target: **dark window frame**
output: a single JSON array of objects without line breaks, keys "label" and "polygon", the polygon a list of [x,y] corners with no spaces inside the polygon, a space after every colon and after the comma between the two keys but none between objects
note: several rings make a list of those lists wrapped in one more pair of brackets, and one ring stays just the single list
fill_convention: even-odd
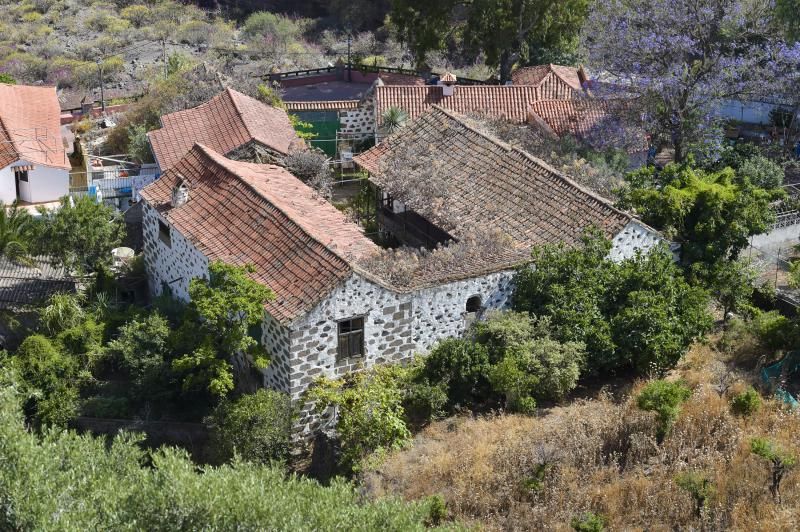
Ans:
[{"label": "dark window frame", "polygon": [[18,180],[21,182],[29,182],[29,174],[28,170],[24,170],[26,171],[21,171],[17,172]]},{"label": "dark window frame", "polygon": [[337,360],[342,360],[352,358],[359,358],[364,357],[364,331],[365,321],[364,316],[358,316],[346,319],[337,321]]},{"label": "dark window frame", "polygon": [[169,247],[171,247],[171,228],[168,224],[163,221],[159,219],[158,222],[158,237],[160,241]]}]

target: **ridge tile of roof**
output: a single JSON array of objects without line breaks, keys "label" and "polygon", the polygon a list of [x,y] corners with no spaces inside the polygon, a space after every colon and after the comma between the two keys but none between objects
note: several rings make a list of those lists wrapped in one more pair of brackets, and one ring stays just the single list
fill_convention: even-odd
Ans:
[{"label": "ridge tile of roof", "polygon": [[463,114],[474,112],[478,112],[505,119],[517,123],[524,123],[527,118],[527,110],[530,104],[539,99],[538,88],[531,86],[461,85],[455,85],[452,96],[444,96],[442,87],[433,85],[419,86],[397,86],[385,85],[376,87],[377,116],[381,117],[385,110],[394,107],[402,109],[408,113],[410,120],[428,111],[433,105],[438,105],[445,109]]},{"label": "ridge tile of roof", "polygon": [[[195,145],[185,156],[159,179],[142,190],[141,196],[208,258],[234,264],[254,264],[256,268],[253,278],[272,289],[277,299],[266,303],[266,310],[279,321],[286,323],[306,312],[353,272],[350,263],[378,251],[378,247],[332,205],[315,194],[313,190],[281,167],[232,161],[202,145]],[[189,200],[176,208],[171,205],[172,189],[181,182],[188,188]]]},{"label": "ridge tile of roof", "polygon": [[38,165],[70,170],[71,166],[67,157],[61,134],[60,123],[60,107],[55,87],[0,84],[0,169],[18,161],[23,161]]},{"label": "ridge tile of roof", "polygon": [[380,144],[355,157],[355,162],[371,174],[370,179],[380,186],[385,178],[381,173],[382,163],[396,147],[420,146],[437,157],[444,168],[449,169],[448,182],[451,187],[452,210],[459,212],[459,229],[455,235],[479,227],[499,228],[518,245],[529,248],[541,244],[562,242],[577,246],[586,228],[596,226],[608,237],[614,237],[632,218],[612,205],[610,201],[579,185],[537,158],[470,127],[463,118],[436,105],[433,110],[416,119]]},{"label": "ridge tile of roof", "polygon": [[361,100],[332,100],[328,101],[284,101],[287,111],[333,111],[357,109]]},{"label": "ridge tile of roof", "polygon": [[525,85],[538,86],[551,74],[556,76],[574,90],[579,91],[583,90],[578,68],[574,67],[551,64],[517,68],[512,74],[512,81],[514,85]]},{"label": "ridge tile of roof", "polygon": [[162,128],[148,133],[152,149],[161,169],[166,170],[179,162],[195,143],[205,144],[217,152],[225,154],[252,141],[256,141],[282,154],[288,154],[291,147],[300,142],[285,111],[268,105],[234,90],[227,88],[208,101],[196,107],[168,114],[161,117]]}]

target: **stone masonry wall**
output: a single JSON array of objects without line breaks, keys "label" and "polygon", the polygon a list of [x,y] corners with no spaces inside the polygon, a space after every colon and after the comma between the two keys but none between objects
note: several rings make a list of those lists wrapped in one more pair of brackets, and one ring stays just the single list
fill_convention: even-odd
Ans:
[{"label": "stone masonry wall", "polygon": [[660,243],[664,241],[663,237],[653,230],[648,228],[635,220],[631,220],[612,240],[612,248],[609,254],[610,258],[615,261],[620,261],[634,256],[637,251],[647,252],[652,249]]},{"label": "stone masonry wall", "polygon": [[[389,290],[355,274],[307,315],[291,324],[291,393],[296,399],[318,376],[339,377],[353,370],[378,364],[406,360],[416,353],[426,353],[438,340],[463,334],[468,322],[466,303],[470,297],[479,296],[483,309],[503,309],[509,307],[513,271],[506,271],[472,279],[452,282],[407,293],[399,293]],[[337,359],[338,335],[338,321],[363,316],[365,353],[364,357]]]},{"label": "stone masonry wall", "polygon": [[159,219],[168,224],[151,206],[144,202],[142,223],[145,266],[149,281],[149,287],[152,295],[161,295],[165,285],[169,287],[173,297],[185,301],[189,300],[188,288],[191,278],[208,277],[209,260],[197,248],[170,225],[170,231],[171,247],[164,243],[159,237]]},{"label": "stone masonry wall", "polygon": [[375,133],[375,108],[376,104],[375,95],[375,86],[373,84],[363,96],[358,108],[350,110],[342,110],[339,114],[340,127],[339,131],[343,134],[367,137]]}]

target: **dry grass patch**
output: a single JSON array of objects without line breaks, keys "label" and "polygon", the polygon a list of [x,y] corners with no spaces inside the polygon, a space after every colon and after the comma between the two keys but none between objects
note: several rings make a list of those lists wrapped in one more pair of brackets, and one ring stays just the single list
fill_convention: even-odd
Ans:
[{"label": "dry grass patch", "polygon": [[[375,495],[399,494],[410,500],[441,493],[452,515],[469,524],[478,524],[490,530],[532,529],[569,530],[572,517],[589,511],[606,516],[610,530],[793,530],[800,521],[800,469],[788,471],[781,486],[782,504],[777,503],[769,492],[770,464],[750,451],[751,438],[766,437],[800,457],[800,418],[769,399],[753,417],[733,415],[729,399],[744,388],[746,375],[730,371],[723,356],[708,345],[698,345],[669,378],[685,380],[694,390],[662,444],[657,444],[654,414],[637,409],[634,398],[642,384],[634,384],[631,396],[620,402],[604,395],[558,407],[537,418],[512,415],[483,418],[458,418],[436,423],[419,434],[411,448],[389,456],[377,470],[367,472],[364,479],[369,492]],[[676,475],[689,472],[707,480],[711,488],[698,517],[694,495],[676,484]]]}]

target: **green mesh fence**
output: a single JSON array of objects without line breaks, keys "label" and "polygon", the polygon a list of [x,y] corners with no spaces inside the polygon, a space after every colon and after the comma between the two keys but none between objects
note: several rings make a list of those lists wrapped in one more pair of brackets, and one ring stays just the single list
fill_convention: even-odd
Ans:
[{"label": "green mesh fence", "polygon": [[776,397],[793,408],[797,408],[800,404],[795,397],[781,386],[783,381],[796,375],[800,366],[800,352],[794,351],[785,356],[781,361],[766,367],[761,370],[761,376],[762,380],[766,385],[775,390]]}]

